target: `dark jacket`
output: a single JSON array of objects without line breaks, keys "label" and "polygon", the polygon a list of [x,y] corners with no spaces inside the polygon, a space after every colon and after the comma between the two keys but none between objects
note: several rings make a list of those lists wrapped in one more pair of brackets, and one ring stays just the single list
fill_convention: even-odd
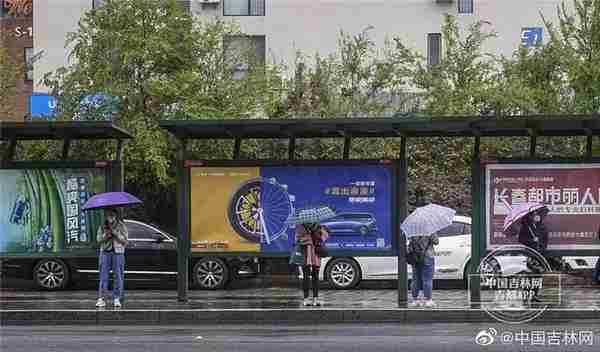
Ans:
[{"label": "dark jacket", "polygon": [[[536,224],[529,222],[523,222],[519,234],[519,243],[539,251],[545,251],[547,247],[548,243],[548,231],[545,225],[541,222]],[[535,241],[535,237],[537,237],[537,241]]]}]

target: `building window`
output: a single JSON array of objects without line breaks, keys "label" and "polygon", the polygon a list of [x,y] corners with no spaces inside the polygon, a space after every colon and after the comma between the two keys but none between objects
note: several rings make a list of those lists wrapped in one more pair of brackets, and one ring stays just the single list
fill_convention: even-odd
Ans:
[{"label": "building window", "polygon": [[224,16],[265,16],[265,0],[223,0],[223,12]]},{"label": "building window", "polygon": [[439,64],[441,60],[442,38],[440,33],[429,33],[427,41],[427,60],[429,66],[433,66]]},{"label": "building window", "polygon": [[224,49],[226,64],[230,67],[233,72],[234,78],[241,78],[248,70],[252,64],[259,65],[265,65],[266,49],[266,37],[257,35],[248,36],[244,35],[237,35],[235,36],[227,36],[224,40]]},{"label": "building window", "polygon": [[94,9],[99,8],[105,5],[106,1],[107,0],[93,0],[92,3],[92,8]]},{"label": "building window", "polygon": [[473,0],[459,0],[457,1],[458,7],[458,13],[461,14],[473,14]]},{"label": "building window", "polygon": [[25,72],[25,79],[28,81],[33,81],[34,77],[33,60],[34,62],[34,53],[33,48],[25,48],[24,56]]}]

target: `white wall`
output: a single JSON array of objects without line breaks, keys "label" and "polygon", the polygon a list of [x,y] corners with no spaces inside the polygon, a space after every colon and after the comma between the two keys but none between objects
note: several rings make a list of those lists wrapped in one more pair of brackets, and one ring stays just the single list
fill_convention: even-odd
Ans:
[{"label": "white wall", "polygon": [[562,1],[558,0],[474,0],[474,15],[458,15],[456,1],[439,4],[434,0],[266,0],[266,15],[262,17],[229,16],[224,18],[239,22],[243,32],[254,35],[266,34],[267,48],[267,59],[292,63],[297,49],[301,49],[305,54],[321,53],[326,55],[335,49],[340,30],[355,34],[370,26],[375,27],[369,32],[378,45],[382,45],[385,39],[397,36],[401,37],[406,44],[425,53],[427,33],[440,32],[444,13],[449,13],[457,16],[460,24],[467,24],[480,20],[492,22],[490,28],[498,32],[498,38],[489,42],[486,49],[498,54],[511,55],[520,43],[521,27],[544,27],[539,14],[541,10],[548,18],[556,18],[556,6]]},{"label": "white wall", "polygon": [[34,0],[34,47],[36,52],[43,50],[44,53],[40,60],[35,63],[34,70],[34,92],[47,92],[47,88],[39,83],[45,73],[53,71],[61,67],[68,65],[68,49],[65,48],[65,43],[68,32],[76,31],[79,20],[84,12],[92,8],[92,0]]}]

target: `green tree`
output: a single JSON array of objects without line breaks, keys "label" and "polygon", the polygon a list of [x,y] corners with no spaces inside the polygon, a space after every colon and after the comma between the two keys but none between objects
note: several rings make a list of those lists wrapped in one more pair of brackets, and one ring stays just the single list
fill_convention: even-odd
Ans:
[{"label": "green tree", "polygon": [[[77,31],[69,35],[67,44],[74,64],[47,75],[44,82],[58,99],[59,119],[104,119],[110,111],[115,110],[114,122],[132,132],[134,139],[127,143],[125,151],[126,181],[128,189],[147,198],[147,208],[165,203],[157,199],[172,190],[174,173],[171,162],[175,159],[175,142],[158,127],[158,120],[172,118],[234,118],[264,114],[273,102],[271,84],[277,84],[277,69],[260,65],[246,52],[239,53],[240,57],[227,57],[223,45],[225,38],[242,35],[236,26],[219,20],[200,22],[173,0],[108,0],[106,4],[85,14],[80,21]],[[109,98],[109,103],[81,109],[84,98],[100,93]],[[234,77],[233,62],[242,58],[248,63],[245,74],[241,77]],[[218,149],[203,149],[203,145],[194,145],[198,152],[210,151],[212,158],[227,153],[226,144],[220,143]],[[102,148],[86,148],[85,144],[74,150],[80,157]],[[160,214],[159,209],[150,209],[150,213]]]}]

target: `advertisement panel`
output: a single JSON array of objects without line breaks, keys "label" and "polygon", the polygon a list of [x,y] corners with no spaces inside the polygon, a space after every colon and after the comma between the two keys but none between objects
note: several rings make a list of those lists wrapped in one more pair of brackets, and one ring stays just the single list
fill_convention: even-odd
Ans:
[{"label": "advertisement panel", "polygon": [[0,169],[0,249],[0,253],[9,254],[22,254],[55,253],[67,251],[87,250],[95,248],[95,234],[102,221],[101,211],[83,212],[82,205],[94,194],[104,192],[106,187],[106,178],[105,171],[100,169]]},{"label": "advertisement panel", "polygon": [[191,252],[251,252],[264,254],[289,252],[295,242],[295,227],[287,224],[286,220],[297,209],[326,205],[336,212],[336,217],[323,222],[331,234],[325,245],[331,250],[378,252],[392,252],[392,167],[382,165],[349,165],[345,166],[274,166],[252,167],[196,167],[191,169]]},{"label": "advertisement panel", "polygon": [[506,236],[502,230],[505,217],[509,211],[509,207],[525,202],[540,202],[546,204],[550,211],[544,222],[549,229],[549,239],[548,250],[587,250],[600,249],[599,231],[600,227],[600,164],[495,164],[486,166],[486,228],[487,248],[492,249],[507,244],[517,244],[517,236]]}]

